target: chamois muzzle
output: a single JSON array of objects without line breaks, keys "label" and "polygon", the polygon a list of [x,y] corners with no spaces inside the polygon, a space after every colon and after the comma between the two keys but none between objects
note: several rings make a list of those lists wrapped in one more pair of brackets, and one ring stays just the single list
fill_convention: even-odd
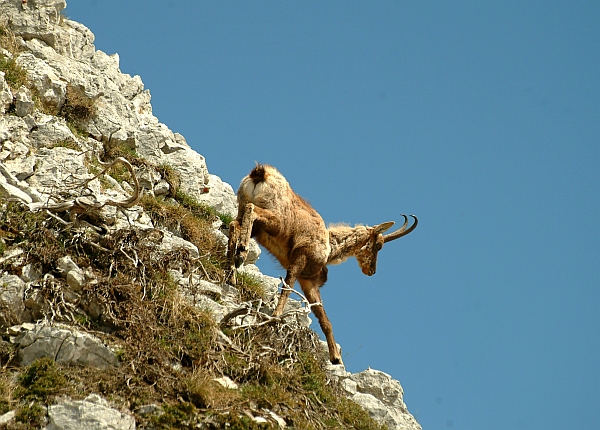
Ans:
[{"label": "chamois muzzle", "polygon": [[402,214],[405,220],[404,224],[396,231],[389,234],[383,236],[384,240],[384,243],[397,239],[410,233],[415,229],[418,223],[417,217],[413,215],[409,215],[414,219],[414,223],[408,228],[408,218],[406,215]]}]

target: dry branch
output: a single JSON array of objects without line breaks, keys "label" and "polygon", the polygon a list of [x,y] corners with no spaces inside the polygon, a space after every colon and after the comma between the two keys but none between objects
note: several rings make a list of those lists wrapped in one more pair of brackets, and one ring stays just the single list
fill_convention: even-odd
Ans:
[{"label": "dry branch", "polygon": [[98,200],[95,195],[93,199],[88,196],[83,196],[72,199],[54,203],[46,202],[36,202],[27,204],[30,210],[35,212],[39,210],[44,209],[50,212],[63,212],[70,211],[72,217],[82,213],[88,213],[97,211],[106,206],[113,206],[121,208],[129,208],[136,204],[140,197],[140,188],[139,183],[132,165],[124,157],[118,157],[110,163],[104,163],[98,160],[99,163],[104,166],[103,170],[92,178],[86,180],[82,185],[84,186],[93,180],[103,175],[116,164],[120,163],[124,164],[131,176],[134,186],[134,192],[132,196],[124,200],[120,201],[109,199],[102,201]]},{"label": "dry branch", "polygon": [[[306,297],[286,284],[282,277],[280,277],[282,284],[282,290],[293,292],[299,296],[304,307],[299,308],[286,311],[280,316],[272,316],[260,311],[262,300],[246,302],[239,307],[230,312],[223,317],[220,323],[221,328],[229,326],[231,321],[235,321],[237,317],[241,317],[242,322],[236,325],[235,322],[230,328],[234,330],[249,328],[257,328],[265,325],[282,324],[286,325],[285,319],[290,316],[296,316],[302,314],[310,314],[313,306],[322,306],[322,302],[310,303]],[[256,307],[252,306],[254,302],[258,302]],[[247,318],[251,322],[244,322]]]}]

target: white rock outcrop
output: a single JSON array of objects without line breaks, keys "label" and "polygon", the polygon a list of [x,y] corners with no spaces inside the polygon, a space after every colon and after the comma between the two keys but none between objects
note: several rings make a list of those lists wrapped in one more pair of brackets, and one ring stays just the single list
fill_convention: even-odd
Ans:
[{"label": "white rock outcrop", "polygon": [[45,430],[78,430],[82,429],[99,430],[134,430],[136,426],[134,417],[111,407],[106,400],[96,394],[91,394],[83,400],[74,401],[68,400],[62,402],[48,407],[48,424]]},{"label": "white rock outcrop", "polygon": [[35,360],[42,357],[50,357],[58,363],[92,366],[102,368],[119,365],[118,359],[114,351],[93,335],[79,331],[67,326],[50,326],[39,324],[26,323],[19,326],[10,327],[8,332],[11,336],[11,342],[19,347],[16,359],[18,363],[24,366],[28,366]]},{"label": "white rock outcrop", "polygon": [[21,316],[24,311],[24,304],[23,299],[25,287],[25,283],[16,275],[4,275],[0,277],[0,324],[5,325],[20,319]]},{"label": "white rock outcrop", "polygon": [[329,365],[330,373],[334,379],[338,380],[351,399],[360,405],[377,421],[386,424],[390,429],[415,430],[422,428],[409,412],[403,400],[403,390],[399,382],[386,373],[372,369],[368,369],[362,372],[354,374],[345,371],[344,367],[339,365]]},{"label": "white rock outcrop", "polygon": [[0,114],[4,114],[9,108],[13,101],[13,95],[8,84],[5,79],[5,73],[0,71]]}]

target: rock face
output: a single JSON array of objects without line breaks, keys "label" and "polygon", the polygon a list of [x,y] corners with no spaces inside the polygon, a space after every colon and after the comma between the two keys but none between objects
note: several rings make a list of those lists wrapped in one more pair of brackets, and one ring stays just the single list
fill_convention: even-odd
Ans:
[{"label": "rock face", "polygon": [[[168,165],[179,174],[181,190],[223,214],[237,216],[236,196],[231,186],[209,172],[204,157],[191,149],[182,135],[173,132],[153,115],[149,92],[139,77],[120,73],[118,54],[108,55],[94,48],[94,35],[85,26],[62,17],[61,12],[66,6],[65,0],[0,0],[1,20],[16,34],[17,50],[0,49],[0,53],[26,71],[30,85],[11,88],[4,72],[0,72],[0,199],[19,201],[33,209],[69,201],[71,205],[96,208],[103,221],[104,229],[113,232],[133,227],[144,233],[149,248],[157,258],[174,251],[185,252],[193,258],[200,258],[197,246],[168,231],[157,229],[142,208],[134,204],[119,204],[140,190],[155,196],[168,196],[172,191],[170,182],[143,163],[135,166],[136,181],[130,179],[118,181],[107,175],[101,183],[97,171],[91,171],[89,154],[113,147],[127,148],[154,166]],[[40,321],[47,313],[45,298],[36,292],[42,284],[57,294],[57,309],[67,312],[77,309],[103,324],[105,309],[102,303],[82,300],[82,292],[99,284],[92,270],[78,264],[67,254],[57,262],[54,270],[44,271],[40,263],[23,264],[23,250],[16,245],[1,251],[0,263],[12,265],[16,274],[0,273],[0,327],[6,330],[16,350],[16,363],[26,367],[38,357],[52,357],[56,362],[103,368],[119,365],[115,351],[95,336],[72,327]],[[384,373],[370,369],[357,374],[348,373],[342,366],[330,366],[330,376],[341,383],[349,397],[365,408],[373,418],[393,429],[421,429],[403,403],[400,383]],[[67,400],[48,407],[46,429],[135,429],[135,418],[110,407],[101,396],[93,394],[80,401]],[[182,270],[175,268],[169,272],[186,299],[198,306],[210,310],[218,321],[239,307],[239,293],[235,287],[210,282],[195,275],[184,276]],[[260,250],[254,241],[245,265],[241,271],[261,281],[266,288],[267,306],[275,304],[279,280],[262,274],[253,263],[259,258]],[[75,125],[66,121],[75,99],[83,107],[94,104],[94,114],[80,116]],[[228,240],[216,222],[212,235],[223,250]],[[296,324],[307,328],[311,321],[306,313],[298,312]],[[301,302],[290,299],[287,309],[301,310]],[[13,411],[0,416],[2,424],[14,419]],[[281,427],[281,418],[271,412]]]},{"label": "rock face", "polygon": [[375,420],[385,424],[391,429],[417,429],[422,428],[409,412],[403,401],[403,390],[399,382],[386,373],[377,370],[369,369],[359,373],[352,374],[337,366],[331,366],[331,373],[340,383],[351,399],[366,409]]},{"label": "rock face", "polygon": [[107,401],[97,394],[93,394],[80,401],[67,401],[54,405],[48,406],[48,422],[47,430],[77,430],[85,428],[99,430],[134,430],[136,426],[134,418],[115,409],[110,407]]},{"label": "rock face", "polygon": [[8,331],[11,335],[11,343],[18,345],[17,363],[24,366],[28,366],[35,360],[42,357],[51,357],[58,363],[74,365],[94,366],[100,368],[120,365],[115,353],[98,339],[90,334],[81,332],[69,327],[38,325],[25,323],[19,326],[10,327]]},{"label": "rock face", "polygon": [[12,322],[19,321],[24,308],[23,299],[25,287],[25,283],[17,276],[13,275],[3,275],[0,279],[0,303],[1,307],[0,314],[0,321],[4,326],[8,325]]}]

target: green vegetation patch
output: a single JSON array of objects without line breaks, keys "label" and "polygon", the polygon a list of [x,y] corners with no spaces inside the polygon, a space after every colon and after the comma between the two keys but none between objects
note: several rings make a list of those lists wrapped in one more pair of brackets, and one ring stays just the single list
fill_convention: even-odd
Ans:
[{"label": "green vegetation patch", "polygon": [[59,141],[52,143],[47,147],[51,149],[55,148],[60,147],[71,149],[76,151],[80,151],[82,150],[80,146],[75,141],[71,140],[61,140],[63,141]]},{"label": "green vegetation patch", "polygon": [[239,289],[242,301],[249,301],[256,300],[264,298],[266,292],[264,284],[259,279],[252,275],[244,272],[237,272],[236,283],[237,281],[236,287]]},{"label": "green vegetation patch", "polygon": [[81,129],[81,125],[96,115],[97,111],[95,98],[88,97],[85,93],[83,87],[67,84],[66,91],[65,100],[58,113],[58,115],[64,117],[67,122],[72,128],[76,130],[79,135],[84,134]]},{"label": "green vegetation patch", "polygon": [[22,86],[28,84],[27,72],[16,63],[15,59],[0,54],[0,71],[4,72],[5,76],[3,77],[8,84],[11,90],[15,91]]},{"label": "green vegetation patch", "polygon": [[8,26],[5,22],[0,24],[0,47],[10,52],[14,56],[19,53],[19,45],[16,37],[14,33]]},{"label": "green vegetation patch", "polygon": [[66,385],[66,379],[63,374],[59,372],[53,360],[47,357],[43,357],[36,360],[21,373],[18,378],[19,386],[15,393],[16,397],[24,401],[47,401],[50,396],[59,392]]},{"label": "green vegetation patch", "polygon": [[108,142],[104,144],[103,161],[111,161],[118,157],[122,157],[129,161],[133,165],[139,167],[152,166],[152,164],[140,157],[137,153],[133,142]]},{"label": "green vegetation patch", "polygon": [[177,190],[173,197],[178,202],[183,206],[191,211],[195,214],[203,217],[209,220],[219,218],[224,225],[228,226],[233,219],[230,215],[220,213],[213,208],[203,203],[198,202],[195,198],[187,194],[180,190]]},{"label": "green vegetation patch", "polygon": [[18,45],[14,33],[4,24],[0,24],[0,47],[8,51],[12,54],[12,57],[0,54],[0,70],[5,74],[4,78],[12,90],[15,91],[23,85],[27,85],[28,81],[26,71],[16,63],[15,59],[18,53]]},{"label": "green vegetation patch", "polygon": [[197,203],[194,199],[178,191],[179,200],[165,199],[148,194],[144,195],[140,201],[140,204],[153,221],[154,225],[162,227],[194,244],[199,249],[200,257],[197,262],[201,271],[210,282],[222,283],[226,276],[224,270],[226,264],[224,251],[212,232],[212,224],[217,218],[212,211],[208,210],[207,206]]}]

